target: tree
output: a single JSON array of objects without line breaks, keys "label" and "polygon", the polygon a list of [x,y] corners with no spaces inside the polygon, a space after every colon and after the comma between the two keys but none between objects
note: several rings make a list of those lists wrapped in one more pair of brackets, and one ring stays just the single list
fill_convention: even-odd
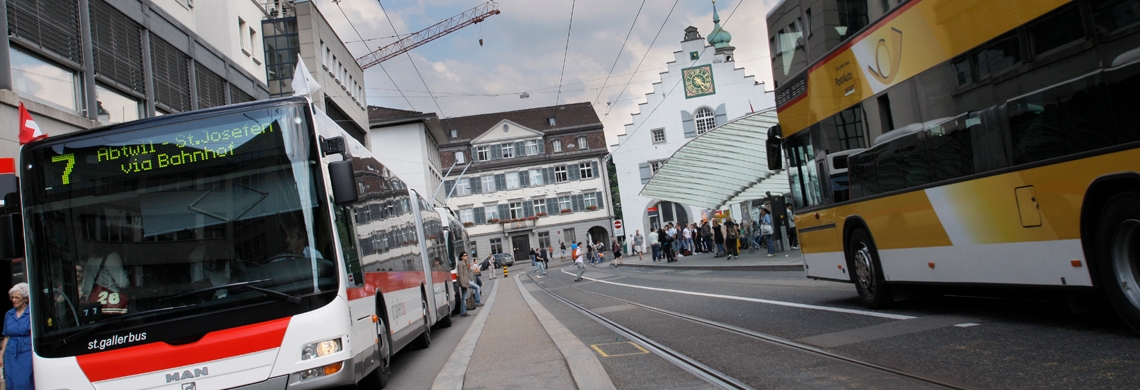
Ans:
[{"label": "tree", "polygon": [[622,208],[620,202],[620,194],[617,176],[616,167],[611,157],[607,160],[606,167],[609,178],[611,197],[613,201],[613,210],[615,219],[623,219]]}]

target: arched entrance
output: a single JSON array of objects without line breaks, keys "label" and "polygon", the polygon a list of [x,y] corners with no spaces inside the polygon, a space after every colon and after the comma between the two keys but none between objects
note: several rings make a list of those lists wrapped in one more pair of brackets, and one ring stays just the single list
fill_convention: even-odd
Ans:
[{"label": "arched entrance", "polygon": [[589,240],[591,244],[595,244],[600,241],[606,247],[604,248],[609,248],[609,231],[604,227],[599,226],[595,226],[588,229]]},{"label": "arched entrance", "polygon": [[687,210],[687,206],[678,203],[666,201],[662,201],[648,207],[646,211],[647,224],[646,225],[646,231],[651,231],[654,229],[659,229],[669,222],[673,222],[680,225],[688,224],[690,221]]}]

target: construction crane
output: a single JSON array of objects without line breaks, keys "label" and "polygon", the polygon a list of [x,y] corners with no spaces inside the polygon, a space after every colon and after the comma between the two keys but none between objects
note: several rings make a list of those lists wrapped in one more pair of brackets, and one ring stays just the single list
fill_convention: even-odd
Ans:
[{"label": "construction crane", "polygon": [[499,14],[497,3],[492,1],[480,5],[407,36],[391,44],[381,47],[370,53],[356,59],[361,68],[366,69],[444,36],[467,26],[481,22],[488,17]]}]

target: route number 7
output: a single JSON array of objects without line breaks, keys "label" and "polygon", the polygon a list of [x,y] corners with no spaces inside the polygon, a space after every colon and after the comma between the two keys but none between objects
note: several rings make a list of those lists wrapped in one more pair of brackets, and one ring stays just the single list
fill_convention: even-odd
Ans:
[{"label": "route number 7", "polygon": [[52,157],[52,163],[57,162],[66,161],[66,166],[62,175],[62,184],[66,185],[70,183],[70,175],[72,171],[75,164],[75,158],[73,153],[64,154]]}]

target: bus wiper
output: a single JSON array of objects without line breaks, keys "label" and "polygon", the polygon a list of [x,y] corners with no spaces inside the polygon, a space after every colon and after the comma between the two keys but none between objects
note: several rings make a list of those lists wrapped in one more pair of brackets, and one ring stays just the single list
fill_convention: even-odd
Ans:
[{"label": "bus wiper", "polygon": [[301,300],[299,296],[291,295],[277,291],[255,286],[252,284],[270,281],[273,279],[262,279],[253,281],[239,282],[205,288],[187,292],[161,299],[163,301],[175,299],[186,296],[225,289],[234,288],[245,288],[263,293],[271,297],[275,298],[295,304],[299,304]]},{"label": "bus wiper", "polygon": [[161,313],[190,307],[196,305],[183,305],[177,306],[154,309],[131,313],[121,314],[94,324],[87,328],[79,331],[61,339],[56,343],[56,347],[67,345],[79,338],[89,334],[95,331],[103,328],[108,325],[147,315],[153,315]]}]

